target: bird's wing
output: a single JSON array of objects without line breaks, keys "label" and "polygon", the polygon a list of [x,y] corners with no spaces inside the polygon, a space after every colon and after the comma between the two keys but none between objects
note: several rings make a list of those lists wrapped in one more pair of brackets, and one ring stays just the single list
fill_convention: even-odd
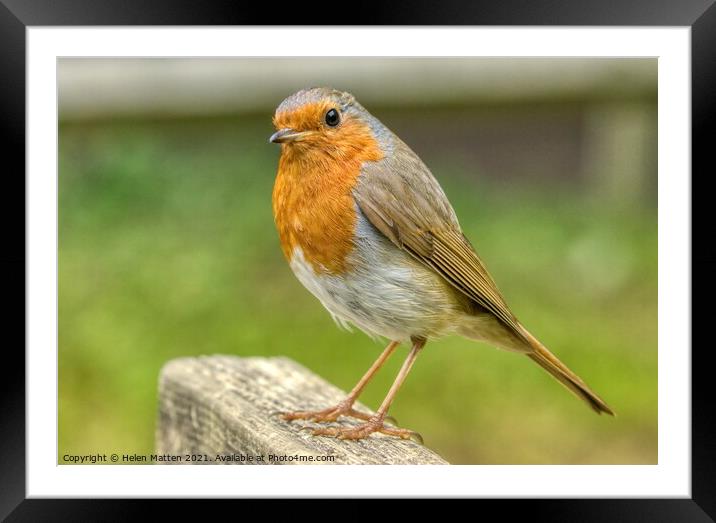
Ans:
[{"label": "bird's wing", "polygon": [[382,160],[375,162],[365,162],[354,191],[354,196],[359,207],[368,220],[398,247],[405,250],[427,266],[434,270],[453,286],[475,302],[489,311],[523,340],[524,334],[483,263],[461,230],[456,215],[442,189],[428,169],[412,150],[396,137],[393,151]]}]

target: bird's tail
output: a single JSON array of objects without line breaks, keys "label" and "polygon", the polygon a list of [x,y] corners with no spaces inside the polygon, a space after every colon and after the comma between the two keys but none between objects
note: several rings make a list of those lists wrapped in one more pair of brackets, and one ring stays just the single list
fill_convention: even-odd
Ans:
[{"label": "bird's tail", "polygon": [[615,415],[611,408],[595,393],[575,374],[533,336],[524,330],[525,337],[529,342],[533,350],[525,354],[544,369],[575,395],[584,401],[595,411],[599,414],[603,412],[613,416]]}]

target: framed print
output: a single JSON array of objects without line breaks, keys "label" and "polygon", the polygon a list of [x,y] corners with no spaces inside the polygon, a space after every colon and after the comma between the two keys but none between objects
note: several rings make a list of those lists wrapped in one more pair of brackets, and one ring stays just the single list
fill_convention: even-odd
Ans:
[{"label": "framed print", "polygon": [[[708,235],[709,215],[692,204],[709,192],[692,191],[692,182],[706,177],[713,108],[716,10],[710,2],[691,2],[674,9],[634,3],[610,12],[588,2],[555,11],[540,3],[523,10],[478,4],[381,8],[379,19],[302,26],[262,26],[269,12],[238,16],[220,3],[202,8],[156,2],[130,13],[113,6],[71,0],[57,4],[5,1],[1,9],[5,154],[19,175],[6,177],[26,196],[24,237],[8,226],[17,249],[4,260],[10,287],[25,282],[25,356],[4,382],[7,426],[3,431],[2,514],[19,521],[61,513],[66,519],[141,506],[116,499],[90,502],[90,498],[470,498],[553,520],[647,517],[651,520],[709,521],[716,514],[706,355],[690,329],[701,310],[691,305],[691,280],[704,293],[713,288],[713,252],[691,254],[692,229]],[[291,467],[222,467],[218,464],[298,465]],[[5,320],[19,331],[20,311]],[[7,225],[21,212],[5,208]]]}]

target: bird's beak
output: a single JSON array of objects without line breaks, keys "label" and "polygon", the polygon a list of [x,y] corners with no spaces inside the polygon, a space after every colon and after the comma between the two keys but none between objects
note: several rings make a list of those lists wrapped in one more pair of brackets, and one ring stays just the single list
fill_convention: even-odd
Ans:
[{"label": "bird's beak", "polygon": [[309,131],[299,132],[289,128],[285,128],[278,131],[272,135],[269,139],[269,143],[283,143],[287,142],[298,141],[307,136],[314,133]]}]

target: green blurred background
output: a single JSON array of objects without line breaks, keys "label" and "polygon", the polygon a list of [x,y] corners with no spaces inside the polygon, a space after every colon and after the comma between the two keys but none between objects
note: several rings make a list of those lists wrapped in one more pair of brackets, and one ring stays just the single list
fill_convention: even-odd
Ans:
[{"label": "green blurred background", "polygon": [[[421,355],[390,412],[402,425],[420,431],[429,447],[457,464],[600,463],[648,464],[657,462],[657,342],[656,59],[347,59],[67,59],[59,60],[59,454],[105,452],[148,454],[153,451],[159,368],[170,359],[188,355],[289,356],[348,391],[383,348],[362,333],[339,331],[321,305],[295,279],[282,256],[272,218],[271,193],[280,148],[267,142],[273,111],[282,99],[303,86],[329,85],[348,90],[420,155],[442,184],[469,236],[520,320],[615,409],[617,418],[599,417],[526,358],[456,337],[433,341]],[[407,352],[403,347],[376,377],[360,400],[377,409]]]}]

